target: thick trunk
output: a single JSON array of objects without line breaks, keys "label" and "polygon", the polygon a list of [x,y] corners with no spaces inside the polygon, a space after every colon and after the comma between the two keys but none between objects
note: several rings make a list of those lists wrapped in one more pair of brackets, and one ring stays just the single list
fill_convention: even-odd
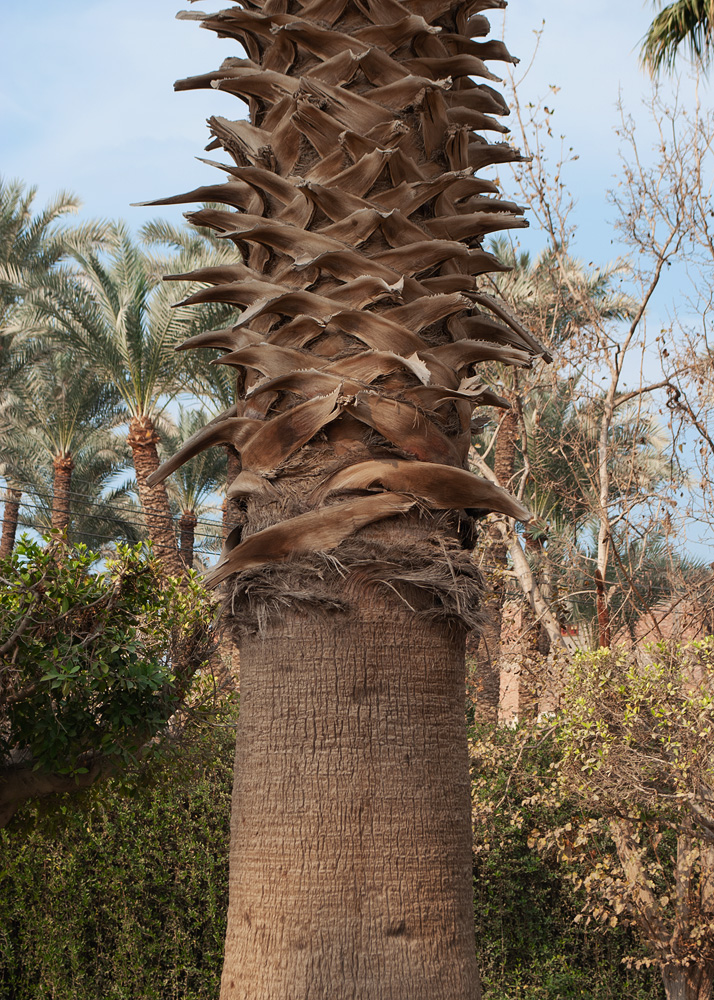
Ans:
[{"label": "thick trunk", "polygon": [[[221,1000],[291,1000],[298,997],[361,1000],[473,1000],[477,993],[471,872],[469,775],[464,722],[464,642],[461,634],[433,618],[418,615],[383,588],[357,586],[350,595],[350,611],[319,614],[293,611],[242,641],[241,712],[239,720],[233,805],[229,919]],[[326,603],[337,593],[349,593],[349,582],[336,575],[322,584]]]},{"label": "thick trunk", "polygon": [[[241,244],[242,261],[204,274],[212,286],[191,299],[247,305],[237,327],[192,338],[186,346],[214,346],[231,351],[224,361],[248,370],[234,411],[209,428],[201,443],[234,444],[243,467],[229,492],[245,505],[245,533],[232,532],[208,585],[234,580],[228,604],[241,644],[241,702],[232,829],[231,890],[222,1000],[474,1000],[478,992],[473,933],[469,782],[464,715],[464,644],[458,623],[472,624],[479,589],[473,561],[456,540],[471,535],[470,511],[494,510],[524,520],[528,513],[506,493],[466,472],[473,407],[500,402],[471,379],[473,365],[497,359],[518,366],[545,350],[481,288],[478,275],[501,266],[480,247],[486,232],[525,225],[519,209],[495,198],[497,187],[472,175],[479,168],[520,158],[508,143],[486,144],[473,129],[499,130],[504,104],[491,88],[474,84],[470,74],[484,72],[480,58],[511,59],[500,42],[473,43],[489,26],[466,1],[408,8],[382,3],[324,5],[298,1],[290,6],[268,3],[206,16],[203,25],[240,42],[251,58],[240,67],[180,82],[180,89],[216,84],[249,100],[250,124],[211,118],[213,137],[234,158],[229,184],[210,188],[231,210],[201,209],[189,218]],[[189,457],[196,441],[163,470]]]},{"label": "thick trunk", "polygon": [[191,569],[193,565],[194,553],[195,530],[197,523],[197,518],[194,512],[189,510],[183,510],[179,520],[180,554],[186,568]]},{"label": "thick trunk", "polygon": [[160,464],[157,451],[158,435],[150,418],[145,416],[131,418],[127,441],[131,449],[135,468],[140,502],[155,555],[161,560],[170,574],[176,576],[182,576],[184,572],[184,565],[178,550],[166,488],[163,483],[150,488],[147,483],[148,477],[157,470]]},{"label": "thick trunk", "polygon": [[53,464],[54,473],[53,484],[53,501],[51,517],[51,527],[53,531],[66,531],[70,523],[71,505],[71,479],[74,466],[73,460],[71,455],[64,453],[55,457]]},{"label": "thick trunk", "polygon": [[665,992],[668,1000],[711,1000],[714,990],[714,963],[704,963],[685,966],[677,965],[667,965],[662,970],[662,976]]},{"label": "thick trunk", "polygon": [[19,511],[22,494],[21,490],[10,487],[6,490],[4,498],[3,521],[2,534],[0,538],[0,559],[11,555],[14,547],[19,517]]}]

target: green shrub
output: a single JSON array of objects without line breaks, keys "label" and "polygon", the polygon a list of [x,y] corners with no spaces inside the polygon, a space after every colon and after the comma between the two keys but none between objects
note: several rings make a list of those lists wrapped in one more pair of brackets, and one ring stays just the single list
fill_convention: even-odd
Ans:
[{"label": "green shrub", "polygon": [[183,750],[183,760],[156,762],[133,780],[131,775],[69,797],[49,811],[38,805],[28,807],[21,830],[0,830],[3,870],[0,876],[0,997],[7,1000],[211,1000],[218,996],[227,903],[227,858],[234,727],[230,717]]},{"label": "green shrub", "polygon": [[[228,836],[235,720],[229,715],[218,725],[198,731],[180,751],[180,760],[158,760],[138,771],[71,796],[55,797],[53,804],[28,806],[21,823],[0,832],[3,869],[0,878],[0,997],[4,1000],[218,1000],[228,893]],[[476,845],[474,860],[476,926],[485,1000],[571,1000],[659,1000],[663,995],[657,970],[625,968],[622,958],[638,949],[629,929],[573,922],[584,902],[555,854],[541,856],[527,844],[534,826],[567,822],[568,803],[551,814],[534,793],[554,760],[555,749],[547,729],[534,736],[523,730],[483,728],[472,738]]]},{"label": "green shrub", "polygon": [[657,970],[631,970],[622,964],[625,957],[638,952],[637,943],[627,928],[585,927],[575,921],[583,906],[582,894],[574,888],[570,870],[553,855],[542,856],[528,844],[533,827],[564,826],[572,816],[573,805],[568,800],[552,802],[541,790],[547,787],[557,751],[553,728],[526,726],[517,728],[482,726],[471,733],[474,842],[474,893],[477,939],[485,1000],[567,1000],[586,997],[595,1000],[660,1000],[664,995]]}]

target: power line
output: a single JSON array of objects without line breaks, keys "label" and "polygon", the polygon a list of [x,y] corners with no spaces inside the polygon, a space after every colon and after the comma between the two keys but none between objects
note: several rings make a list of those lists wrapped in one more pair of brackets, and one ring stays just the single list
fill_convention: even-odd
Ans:
[{"label": "power line", "polygon": [[[66,494],[71,497],[84,497],[88,499],[86,506],[100,507],[133,515],[144,513],[135,505],[129,506],[118,505],[101,499],[92,498],[87,494],[77,493],[71,490]],[[55,494],[38,490],[31,484],[25,483],[33,488],[22,491],[30,497],[42,497],[54,502]],[[222,527],[222,521],[205,518],[198,518],[196,523],[206,527]],[[120,523],[119,519],[112,518],[108,515],[94,515],[82,512],[82,516],[91,517],[100,517]],[[20,501],[21,506],[34,506],[24,499]],[[125,517],[124,520],[133,524],[140,524],[141,522],[132,521],[130,517]],[[43,509],[38,505],[35,509]],[[174,514],[171,519],[176,519]],[[24,482],[18,480],[18,484]]]},{"label": "power line", "polygon": [[[146,530],[145,522],[132,520],[127,518],[122,519],[114,518],[108,515],[95,515],[82,512],[79,516],[97,520],[114,523],[121,526],[128,525]],[[194,537],[216,539],[217,535],[211,532],[202,532],[194,530]],[[46,511],[43,506],[25,501],[23,501],[22,506],[37,511]],[[74,534],[83,535],[87,537],[105,538],[110,539],[115,536],[105,536],[98,534],[93,535],[87,532],[79,532],[72,529]],[[30,527],[36,530],[51,530],[48,524],[38,526],[34,523],[29,525],[21,525],[24,527]],[[0,523],[5,523],[7,518],[0,518]],[[70,516],[77,516],[77,511],[72,515],[70,511]],[[176,522],[172,517],[172,525]]]}]

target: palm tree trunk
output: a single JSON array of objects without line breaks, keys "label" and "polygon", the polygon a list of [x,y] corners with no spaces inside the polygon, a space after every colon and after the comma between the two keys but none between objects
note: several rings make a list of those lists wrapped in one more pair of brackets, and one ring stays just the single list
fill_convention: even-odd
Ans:
[{"label": "palm tree trunk", "polygon": [[53,464],[54,473],[53,484],[53,503],[51,517],[51,527],[53,531],[65,532],[69,526],[71,511],[71,478],[74,467],[74,463],[71,455],[64,453],[55,457]]},{"label": "palm tree trunk", "polygon": [[[471,872],[469,775],[465,741],[463,637],[435,620],[421,620],[403,603],[373,587],[355,585],[349,614],[288,614],[242,642],[241,698],[232,817],[229,913],[221,1000],[279,1000],[296,997],[348,997],[352,1000],[473,1000],[477,989]],[[324,601],[351,588],[340,575],[323,580]]]},{"label": "palm tree trunk", "polygon": [[541,347],[482,290],[477,275],[501,265],[480,246],[487,231],[524,226],[520,209],[494,198],[496,186],[473,176],[477,168],[520,158],[509,143],[487,143],[473,129],[499,129],[504,102],[490,87],[475,85],[469,74],[486,73],[480,58],[511,59],[501,42],[472,43],[489,25],[466,0],[405,8],[380,0],[348,5],[296,0],[287,16],[270,5],[204,16],[204,25],[243,44],[252,64],[180,82],[179,90],[216,84],[248,97],[251,123],[210,119],[214,138],[234,160],[228,183],[166,201],[223,201],[227,209],[202,209],[189,217],[242,245],[241,261],[193,276],[211,283],[187,299],[247,306],[233,329],[199,334],[184,345],[230,349],[225,362],[249,370],[235,408],[164,466],[165,476],[199,447],[230,443],[240,452],[242,469],[231,490],[245,505],[243,538],[232,536],[208,585],[231,579],[229,619],[241,641],[241,701],[232,827],[230,901],[221,1000],[291,1000],[301,997],[359,1000],[473,1000],[477,993],[472,897],[469,773],[465,741],[464,628],[473,625],[480,586],[470,553],[461,548],[459,529],[475,511],[497,510],[522,520],[528,516],[516,500],[466,471],[473,406],[501,403],[471,378],[473,365],[489,359],[524,365]]},{"label": "palm tree trunk", "polygon": [[129,426],[129,433],[127,441],[131,449],[136,474],[139,497],[147,528],[154,552],[172,576],[182,576],[184,572],[184,564],[178,549],[166,488],[163,483],[150,487],[147,482],[148,477],[159,468],[157,446],[159,439],[152,420],[148,416],[132,417]]},{"label": "palm tree trunk", "polygon": [[[241,509],[239,505],[236,501],[226,497],[222,506],[222,526],[223,540],[225,541],[232,529],[241,523]],[[231,445],[226,448],[227,458],[227,486],[229,487],[241,471],[241,464],[239,455]]]},{"label": "palm tree trunk", "polygon": [[19,510],[23,491],[10,486],[5,492],[4,502],[2,534],[0,538],[0,559],[11,555],[14,547],[19,517]]},{"label": "palm tree trunk", "polygon": [[193,565],[194,551],[195,529],[197,523],[197,518],[194,512],[190,510],[184,510],[181,515],[179,522],[180,550],[181,557],[187,569],[191,569]]}]

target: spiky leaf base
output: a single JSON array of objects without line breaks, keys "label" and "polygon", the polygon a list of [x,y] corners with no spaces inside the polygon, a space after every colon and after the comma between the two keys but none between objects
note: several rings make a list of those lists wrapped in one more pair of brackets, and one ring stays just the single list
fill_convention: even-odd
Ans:
[{"label": "spiky leaf base", "polygon": [[234,241],[242,257],[234,265],[197,271],[187,277],[209,284],[186,301],[232,303],[244,310],[236,326],[195,337],[182,346],[225,349],[217,363],[235,366],[242,389],[237,405],[195,436],[151,481],[157,482],[206,446],[230,443],[241,455],[242,468],[228,492],[247,506],[245,530],[233,532],[209,581],[214,586],[234,574],[303,553],[331,550],[365,525],[413,510],[499,511],[524,520],[529,514],[508,494],[465,470],[475,406],[508,406],[474,374],[482,361],[528,366],[544,349],[501,304],[484,291],[479,276],[502,267],[481,245],[486,233],[527,225],[518,206],[500,199],[494,182],[475,176],[479,169],[521,158],[507,142],[488,143],[481,132],[507,132],[498,118],[508,112],[502,98],[486,81],[495,81],[485,62],[511,59],[502,42],[479,40],[490,28],[480,9],[504,5],[496,0],[266,0],[265,4],[247,2],[216,14],[179,14],[242,44],[249,58],[227,58],[219,70],[178,82],[177,89],[213,87],[232,93],[249,104],[250,122],[211,118],[212,149],[222,147],[234,163],[216,166],[227,174],[225,182],[152,203],[171,204],[200,201],[224,204],[191,212],[187,218]]}]

